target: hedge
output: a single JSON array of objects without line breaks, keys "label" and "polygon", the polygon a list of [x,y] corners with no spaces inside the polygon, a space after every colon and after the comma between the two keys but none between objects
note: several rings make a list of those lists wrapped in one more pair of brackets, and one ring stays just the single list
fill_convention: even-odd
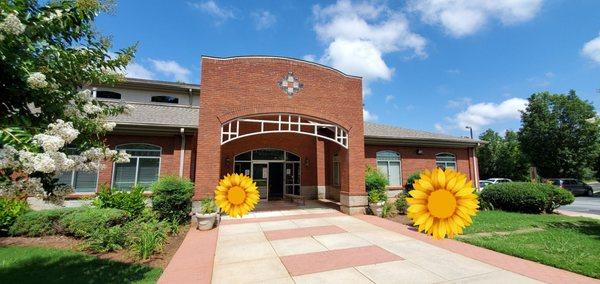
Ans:
[{"label": "hedge", "polygon": [[495,209],[518,212],[529,213],[540,213],[545,212],[550,213],[555,209],[562,205],[571,204],[574,200],[573,194],[563,189],[550,184],[522,182],[512,182],[510,183],[502,183],[489,185],[482,190],[480,197],[483,202],[487,202]]}]

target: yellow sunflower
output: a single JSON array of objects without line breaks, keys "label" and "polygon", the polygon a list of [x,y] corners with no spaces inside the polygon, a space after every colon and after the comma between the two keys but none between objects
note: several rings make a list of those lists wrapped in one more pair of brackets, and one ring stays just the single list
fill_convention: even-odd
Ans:
[{"label": "yellow sunflower", "polygon": [[435,239],[443,239],[446,235],[451,238],[462,233],[463,229],[473,223],[471,217],[475,215],[479,206],[478,196],[473,192],[474,190],[471,181],[467,180],[465,175],[450,169],[443,170],[436,168],[431,172],[427,170],[420,174],[420,178],[413,183],[414,190],[409,191],[411,198],[405,198],[410,205],[407,211],[408,217],[412,219],[419,232],[424,231]]},{"label": "yellow sunflower", "polygon": [[233,173],[235,174],[228,174],[222,178],[215,190],[215,202],[220,208],[224,212],[233,217],[241,217],[253,210],[259,199],[259,192],[255,182],[249,177],[242,174]]}]

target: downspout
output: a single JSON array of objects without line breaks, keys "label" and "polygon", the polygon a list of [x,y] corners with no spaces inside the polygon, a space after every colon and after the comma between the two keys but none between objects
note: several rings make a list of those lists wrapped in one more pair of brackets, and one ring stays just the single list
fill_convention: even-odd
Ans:
[{"label": "downspout", "polygon": [[185,140],[185,132],[184,128],[180,128],[181,141],[180,154],[179,176],[179,177],[183,178],[184,168],[185,148],[186,141]]}]

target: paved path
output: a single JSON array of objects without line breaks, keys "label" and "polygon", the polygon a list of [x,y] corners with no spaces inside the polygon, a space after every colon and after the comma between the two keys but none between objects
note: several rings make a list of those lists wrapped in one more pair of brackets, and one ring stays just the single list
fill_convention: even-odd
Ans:
[{"label": "paved path", "polygon": [[600,196],[589,197],[583,196],[578,196],[572,204],[560,207],[559,209],[568,211],[572,212],[576,212],[588,214],[600,215]]},{"label": "paved path", "polygon": [[595,280],[569,272],[451,240],[435,241],[429,237],[415,232],[409,227],[387,220],[372,216],[349,216],[332,209],[314,208],[253,213],[253,218],[227,219],[216,229],[206,232],[191,230],[171,262],[161,277],[158,283],[353,283],[437,283],[441,282],[502,283],[599,283]]}]

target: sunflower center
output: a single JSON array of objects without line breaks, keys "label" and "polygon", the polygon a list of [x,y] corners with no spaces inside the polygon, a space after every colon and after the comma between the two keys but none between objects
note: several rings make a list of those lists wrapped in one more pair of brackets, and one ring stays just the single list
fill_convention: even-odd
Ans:
[{"label": "sunflower center", "polygon": [[239,205],[243,203],[245,201],[246,195],[245,190],[238,186],[236,186],[229,188],[227,197],[229,201],[229,202],[235,205]]},{"label": "sunflower center", "polygon": [[452,193],[446,190],[437,190],[432,192],[428,198],[428,209],[431,214],[435,217],[440,218],[447,218],[451,216],[455,212],[456,208],[456,200]]}]

